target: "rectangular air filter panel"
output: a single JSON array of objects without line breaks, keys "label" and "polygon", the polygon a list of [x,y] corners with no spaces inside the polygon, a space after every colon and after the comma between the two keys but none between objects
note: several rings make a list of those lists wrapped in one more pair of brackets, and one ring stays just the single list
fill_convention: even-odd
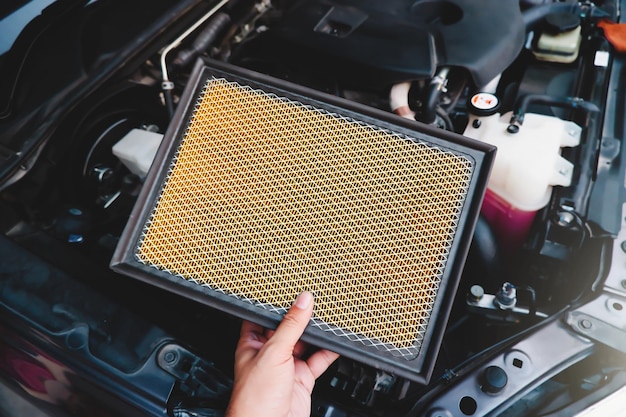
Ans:
[{"label": "rectangular air filter panel", "polygon": [[112,262],[114,269],[265,326],[275,326],[300,291],[308,290],[316,295],[315,313],[303,339],[376,367],[422,382],[429,380],[483,193],[494,149],[450,133],[407,122],[390,115],[251,72],[214,63],[212,67],[198,65],[150,173]]}]

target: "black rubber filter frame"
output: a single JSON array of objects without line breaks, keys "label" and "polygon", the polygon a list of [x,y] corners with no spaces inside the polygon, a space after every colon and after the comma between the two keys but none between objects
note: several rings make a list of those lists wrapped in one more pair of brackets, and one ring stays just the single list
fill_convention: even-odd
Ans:
[{"label": "black rubber filter frame", "polygon": [[391,114],[236,67],[212,61],[198,61],[110,264],[116,271],[269,328],[275,328],[299,292],[306,290],[316,294],[315,312],[302,340],[420,383],[429,382],[481,204],[495,148],[449,132],[405,120]]}]

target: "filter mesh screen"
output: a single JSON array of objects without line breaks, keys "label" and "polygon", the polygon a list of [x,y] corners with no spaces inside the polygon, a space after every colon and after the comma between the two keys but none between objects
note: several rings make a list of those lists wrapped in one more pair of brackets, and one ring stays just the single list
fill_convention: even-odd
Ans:
[{"label": "filter mesh screen", "polygon": [[312,291],[316,297],[314,324],[338,335],[382,348],[397,356],[413,356],[418,352],[437,293],[472,171],[471,159],[335,114],[218,78],[211,78],[200,94],[187,129],[174,157],[156,205],[144,229],[136,254],[139,261],[270,310],[284,312],[302,290]]}]

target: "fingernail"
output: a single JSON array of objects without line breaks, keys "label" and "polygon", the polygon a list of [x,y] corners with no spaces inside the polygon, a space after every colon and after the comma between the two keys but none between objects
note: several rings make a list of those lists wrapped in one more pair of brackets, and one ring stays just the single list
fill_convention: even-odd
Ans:
[{"label": "fingernail", "polygon": [[300,294],[297,298],[295,304],[295,306],[299,308],[300,309],[304,309],[308,308],[313,301],[313,294],[305,291]]}]

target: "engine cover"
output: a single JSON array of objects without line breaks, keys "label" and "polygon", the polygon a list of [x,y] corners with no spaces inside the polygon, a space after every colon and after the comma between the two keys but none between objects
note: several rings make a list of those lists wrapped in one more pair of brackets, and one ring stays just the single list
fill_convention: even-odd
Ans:
[{"label": "engine cover", "polygon": [[300,0],[288,7],[283,19],[245,47],[246,60],[294,62],[330,74],[342,74],[345,79],[373,83],[390,83],[403,80],[431,78],[439,66],[465,67],[477,86],[485,85],[510,65],[524,46],[525,29],[517,0],[388,0],[383,2],[374,0]]}]

